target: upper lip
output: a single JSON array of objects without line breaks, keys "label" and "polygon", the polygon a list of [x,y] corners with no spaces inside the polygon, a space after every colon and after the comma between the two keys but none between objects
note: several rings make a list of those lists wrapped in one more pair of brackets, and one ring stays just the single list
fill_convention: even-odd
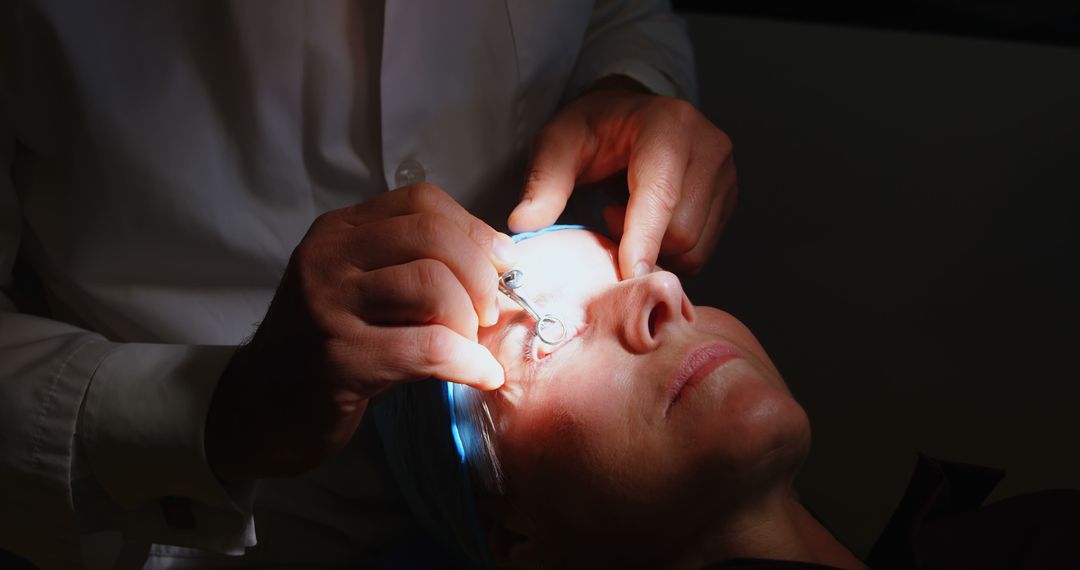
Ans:
[{"label": "upper lip", "polygon": [[678,399],[684,389],[700,381],[713,369],[722,364],[739,356],[738,352],[732,347],[723,343],[714,342],[694,348],[688,352],[670,379],[667,392],[668,397],[665,415],[671,407]]}]

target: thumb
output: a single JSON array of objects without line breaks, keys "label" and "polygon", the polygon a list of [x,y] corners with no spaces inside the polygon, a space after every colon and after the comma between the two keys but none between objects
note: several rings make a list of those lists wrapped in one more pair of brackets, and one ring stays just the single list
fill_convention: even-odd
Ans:
[{"label": "thumb", "polygon": [[553,123],[537,136],[521,201],[508,218],[508,226],[515,233],[536,230],[554,223],[562,213],[573,190],[583,162],[583,151],[585,138],[583,129],[575,129]]},{"label": "thumb", "polygon": [[446,375],[445,380],[470,386],[479,390],[492,390],[501,387],[505,381],[504,369],[491,352],[485,347],[479,344],[470,342],[461,346],[462,362],[454,371]]},{"label": "thumb", "polygon": [[415,367],[417,377],[432,376],[443,380],[467,385],[480,390],[491,390],[502,386],[505,380],[503,367],[487,348],[460,335],[450,329],[440,325],[430,325],[412,329],[417,338],[407,345],[422,348],[413,356],[419,361]]}]

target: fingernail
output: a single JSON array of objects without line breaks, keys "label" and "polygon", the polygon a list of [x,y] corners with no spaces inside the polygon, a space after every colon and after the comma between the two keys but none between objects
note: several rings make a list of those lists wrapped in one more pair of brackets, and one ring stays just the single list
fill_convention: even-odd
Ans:
[{"label": "fingernail", "polygon": [[496,389],[501,387],[505,382],[505,375],[501,365],[499,365],[496,360],[494,369],[484,384],[491,389]]},{"label": "fingernail", "polygon": [[510,226],[511,230],[516,232],[521,231],[525,227],[528,220],[528,216],[532,201],[530,200],[524,200],[516,206],[508,218],[508,223]]},{"label": "fingernail", "polygon": [[507,234],[498,233],[492,244],[493,253],[499,262],[508,267],[512,266],[517,263],[516,245]]},{"label": "fingernail", "polygon": [[650,273],[651,269],[649,264],[643,261],[640,261],[634,266],[633,275],[635,278],[644,276]]}]

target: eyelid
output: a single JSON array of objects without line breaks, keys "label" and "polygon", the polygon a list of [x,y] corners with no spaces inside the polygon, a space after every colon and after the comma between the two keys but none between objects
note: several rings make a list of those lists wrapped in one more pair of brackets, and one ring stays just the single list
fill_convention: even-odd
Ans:
[{"label": "eyelid", "polygon": [[521,340],[521,345],[524,355],[528,361],[532,361],[535,345],[538,339],[537,333],[534,326],[523,325],[523,337]]},{"label": "eyelid", "polygon": [[[504,341],[514,340],[521,356],[515,358],[516,362],[515,366],[521,376],[520,380],[514,384],[527,389],[535,381],[536,375],[542,367],[547,356],[539,358],[535,355],[537,348],[537,343],[544,344],[537,336],[534,326],[529,326],[528,322],[523,321],[514,325],[514,329],[520,327],[522,334],[519,339],[509,328],[503,337]],[[552,352],[562,348],[584,334],[588,328],[587,324],[578,322],[569,327],[569,333],[565,339],[556,345],[547,345],[552,347]]]},{"label": "eyelid", "polygon": [[555,344],[550,344],[544,343],[537,338],[535,331],[532,331],[530,342],[533,346],[530,349],[530,356],[534,351],[540,359],[546,358],[568,344],[580,335],[583,329],[579,324],[578,326],[567,326],[565,338]]}]

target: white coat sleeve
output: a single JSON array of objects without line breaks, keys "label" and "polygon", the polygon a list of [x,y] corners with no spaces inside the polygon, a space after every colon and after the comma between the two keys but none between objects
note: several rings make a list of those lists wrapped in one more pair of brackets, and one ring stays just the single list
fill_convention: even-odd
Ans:
[{"label": "white coat sleeve", "polygon": [[665,0],[596,0],[579,57],[567,93],[569,99],[578,95],[599,79],[614,75],[622,75],[633,79],[657,94],[686,99],[696,103],[697,89],[692,47],[683,21],[672,13],[670,3]]},{"label": "white coat sleeve", "polygon": [[13,552],[44,568],[81,568],[80,535],[99,530],[122,530],[126,540],[180,545],[236,554],[255,543],[251,514],[254,484],[225,486],[215,478],[208,465],[203,444],[205,419],[215,386],[235,347],[114,343],[95,333],[19,310],[14,293],[13,268],[19,247],[21,219],[19,201],[12,178],[17,146],[12,116],[0,113],[0,548]]}]

